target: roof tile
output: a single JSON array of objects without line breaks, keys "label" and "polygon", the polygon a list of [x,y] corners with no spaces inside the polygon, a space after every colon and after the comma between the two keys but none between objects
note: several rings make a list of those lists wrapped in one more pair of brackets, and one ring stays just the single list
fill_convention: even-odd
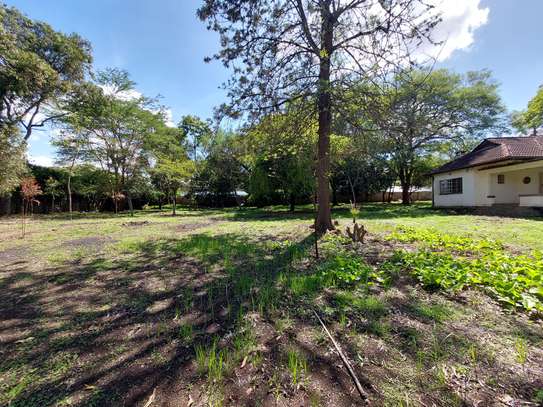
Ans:
[{"label": "roof tile", "polygon": [[486,139],[482,142],[470,152],[451,161],[432,171],[432,174],[447,172],[495,162],[510,160],[522,160],[543,159],[543,134],[539,134],[535,136],[521,137],[510,137],[490,138]]}]

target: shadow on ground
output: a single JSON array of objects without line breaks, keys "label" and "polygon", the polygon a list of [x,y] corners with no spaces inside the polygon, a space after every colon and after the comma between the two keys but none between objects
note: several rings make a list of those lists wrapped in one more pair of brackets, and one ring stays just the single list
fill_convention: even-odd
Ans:
[{"label": "shadow on ground", "polygon": [[[295,295],[287,288],[291,278],[316,271],[311,252],[314,237],[310,234],[296,241],[254,240],[243,234],[214,235],[198,233],[179,239],[152,239],[126,247],[114,259],[101,256],[39,268],[27,257],[10,261],[0,275],[0,337],[2,343],[0,373],[3,377],[0,403],[12,406],[44,406],[63,405],[86,406],[143,405],[153,396],[159,406],[182,405],[192,396],[200,406],[216,397],[226,405],[310,405],[351,406],[360,402],[350,380],[311,312],[317,308],[355,365],[356,372],[376,405],[386,400],[394,405],[416,398],[424,405],[471,405],[475,399],[487,403],[502,393],[530,399],[537,386],[543,387],[540,369],[514,369],[502,360],[488,343],[489,331],[479,326],[477,314],[455,315],[460,303],[418,289],[412,280],[399,280],[390,290],[363,287],[334,290],[329,287],[318,287],[312,292]],[[541,330],[515,318],[499,328],[519,330],[537,347],[542,343]],[[269,219],[248,210],[232,214],[233,220]],[[303,370],[303,360],[307,362],[306,382],[294,383],[293,368]],[[311,212],[269,216],[276,218],[311,219]],[[401,208],[393,207],[388,215],[377,216],[402,216]],[[536,365],[543,360],[540,353],[532,358]],[[418,216],[433,212],[422,207]],[[371,216],[372,208],[363,209]]]}]

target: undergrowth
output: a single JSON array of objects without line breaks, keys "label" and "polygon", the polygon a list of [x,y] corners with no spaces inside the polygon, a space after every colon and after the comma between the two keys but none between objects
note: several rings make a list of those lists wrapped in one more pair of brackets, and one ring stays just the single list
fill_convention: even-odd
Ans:
[{"label": "undergrowth", "polygon": [[425,287],[455,291],[459,291],[468,287],[479,287],[503,304],[531,311],[543,312],[543,253],[535,251],[528,255],[513,255],[505,251],[502,243],[490,240],[476,240],[469,237],[463,237],[444,234],[430,229],[425,230],[402,227],[390,234],[388,239],[403,242],[420,243],[419,251],[397,250],[391,259],[385,263],[383,268],[387,270],[408,269]]}]

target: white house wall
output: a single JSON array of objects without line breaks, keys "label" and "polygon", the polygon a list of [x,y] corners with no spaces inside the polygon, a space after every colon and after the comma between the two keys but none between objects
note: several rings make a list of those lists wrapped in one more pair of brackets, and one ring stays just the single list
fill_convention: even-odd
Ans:
[{"label": "white house wall", "polygon": [[[542,161],[534,162],[505,167],[482,170],[475,167],[435,175],[433,183],[434,203],[435,207],[480,206],[489,206],[493,204],[519,204],[519,195],[541,194],[540,188],[541,176],[543,169]],[[442,180],[462,177],[463,189],[462,194],[439,195],[439,184]],[[502,173],[505,177],[505,184],[497,184],[497,175]],[[530,177],[532,181],[528,184],[522,183],[525,177]],[[495,195],[494,199],[488,198]]]},{"label": "white house wall", "polygon": [[[506,204],[510,203],[517,204],[519,203],[519,195],[530,195],[539,193],[539,173],[543,171],[543,168],[536,168],[520,170],[513,170],[506,168],[495,169],[490,173],[491,181],[490,195],[494,195],[496,204]],[[504,184],[497,184],[498,173],[504,175]],[[523,178],[528,177],[532,180],[529,184],[523,184]],[[484,171],[489,173],[489,170]]]},{"label": "white house wall", "polygon": [[[478,178],[478,174],[476,174],[472,168],[454,171],[448,173],[438,174],[434,176],[433,186],[434,190],[434,205],[438,207],[472,206],[476,206],[477,204],[476,178]],[[440,195],[440,189],[439,185],[441,180],[451,179],[452,178],[462,178],[462,186],[463,192],[460,194],[454,194]]]}]

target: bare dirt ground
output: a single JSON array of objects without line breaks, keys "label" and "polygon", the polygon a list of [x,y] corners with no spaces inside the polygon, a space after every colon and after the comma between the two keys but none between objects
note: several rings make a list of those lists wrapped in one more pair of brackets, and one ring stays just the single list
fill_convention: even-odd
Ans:
[{"label": "bare dirt ground", "polygon": [[[313,297],[295,296],[285,287],[292,273],[312,273],[319,262],[312,253],[312,236],[305,216],[274,217],[270,215],[246,219],[211,218],[183,219],[104,220],[94,224],[49,225],[45,220],[26,243],[4,241],[0,253],[0,405],[11,406],[291,406],[493,406],[536,406],[538,393],[543,390],[543,329],[540,321],[503,309],[479,291],[466,291],[454,296],[423,290],[406,274],[387,289],[377,286],[344,290],[324,288]],[[312,314],[318,312],[341,345],[369,397],[362,402],[337,353]],[[380,265],[399,246],[372,232],[359,252],[369,264]],[[40,245],[39,235],[47,237]]]}]

